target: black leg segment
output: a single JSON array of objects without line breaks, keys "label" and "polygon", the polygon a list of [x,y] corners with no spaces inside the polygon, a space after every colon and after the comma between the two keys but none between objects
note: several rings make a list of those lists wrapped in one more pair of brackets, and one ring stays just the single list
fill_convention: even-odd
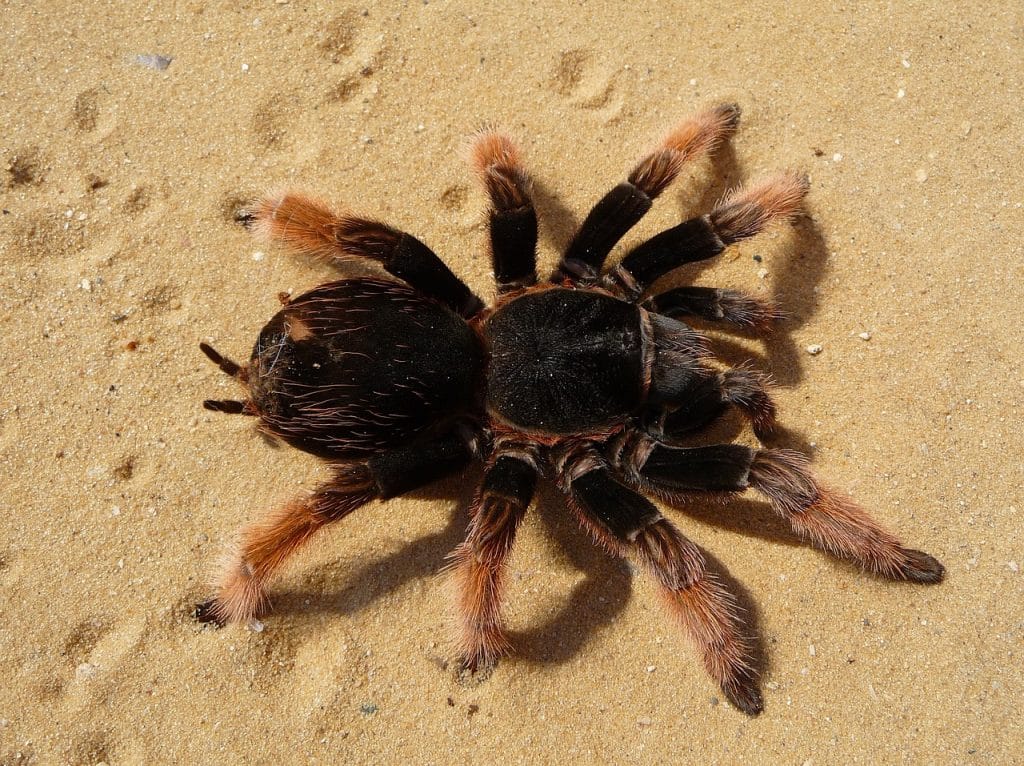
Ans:
[{"label": "black leg segment", "polygon": [[661,427],[664,434],[671,439],[694,433],[706,427],[719,417],[729,405],[736,406],[750,421],[756,436],[762,440],[771,436],[776,426],[776,408],[767,391],[768,381],[766,376],[750,368],[740,367],[703,377],[695,378],[689,388],[672,403],[676,407],[662,417]]},{"label": "black leg segment", "polygon": [[552,277],[552,281],[559,282],[565,279],[575,282],[588,283],[596,280],[608,255],[617,242],[647,213],[653,202],[676,177],[687,161],[715,149],[736,130],[740,113],[736,104],[718,105],[681,123],[667,135],[660,146],[641,160],[630,173],[626,181],[615,186],[595,205],[570,243],[558,268]]},{"label": "black leg segment", "polygon": [[729,245],[759,233],[773,221],[791,219],[797,212],[808,189],[807,177],[792,173],[784,173],[735,193],[709,214],[691,219],[653,237],[632,250],[608,276],[605,282],[618,289],[627,286],[634,298],[648,289],[656,279],[685,264],[717,256]]},{"label": "black leg segment", "polygon": [[496,448],[496,457],[486,471],[480,491],[471,511],[472,519],[466,539],[453,553],[453,569],[458,591],[457,614],[459,629],[458,641],[462,669],[469,673],[487,672],[509,647],[504,631],[501,607],[505,566],[513,545],[517,529],[532,499],[538,472],[536,448],[528,444],[520,445],[499,444]]},{"label": "black leg segment", "polygon": [[770,329],[772,324],[782,318],[782,314],[773,304],[737,291],[710,287],[680,287],[652,296],[641,305],[648,310],[675,318],[680,317],[692,317],[711,322],[724,322],[739,328],[764,332]]},{"label": "black leg segment", "polygon": [[413,236],[379,222],[348,215],[337,215],[321,202],[299,194],[287,193],[262,199],[248,212],[249,227],[258,235],[281,241],[297,250],[311,255],[342,260],[349,258],[366,258],[377,262],[389,273],[420,291],[437,299],[463,317],[472,317],[483,308],[483,304],[431,249]]},{"label": "black leg segment", "polygon": [[472,161],[488,193],[490,200],[489,226],[492,263],[499,294],[536,284],[535,264],[538,226],[537,217],[530,195],[530,179],[521,163],[518,149],[508,137],[498,132],[488,131],[478,137],[473,145]]}]

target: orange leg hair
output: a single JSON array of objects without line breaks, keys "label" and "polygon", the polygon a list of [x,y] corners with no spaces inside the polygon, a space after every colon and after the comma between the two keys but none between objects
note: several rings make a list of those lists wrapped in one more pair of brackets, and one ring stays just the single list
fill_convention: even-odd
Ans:
[{"label": "orange leg hair", "polygon": [[472,518],[466,540],[452,553],[452,565],[457,595],[456,612],[458,621],[457,646],[463,669],[471,673],[487,672],[510,647],[504,635],[501,608],[504,568],[514,542],[516,532],[533,495],[536,478],[536,462],[535,449],[526,447],[514,451],[501,451],[485,475],[481,489],[471,511]]},{"label": "orange leg hair", "polygon": [[329,523],[340,520],[378,494],[367,473],[356,466],[339,473],[333,481],[322,486],[306,499],[292,502],[261,520],[241,529],[239,544],[226,556],[216,588],[217,594],[213,599],[197,607],[197,619],[220,624],[230,622],[246,622],[262,613],[268,605],[266,587],[271,579],[290,557],[318,531]]}]

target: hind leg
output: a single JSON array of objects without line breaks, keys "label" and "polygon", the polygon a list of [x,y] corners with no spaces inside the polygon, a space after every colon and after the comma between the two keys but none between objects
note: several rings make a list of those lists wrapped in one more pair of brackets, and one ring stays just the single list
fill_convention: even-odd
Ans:
[{"label": "hind leg", "polygon": [[262,612],[268,604],[266,589],[272,578],[291,557],[322,528],[345,517],[372,499],[396,497],[456,471],[472,459],[472,450],[460,433],[453,432],[428,443],[412,445],[376,455],[364,463],[355,463],[335,466],[335,476],[306,499],[290,503],[261,520],[242,529],[239,544],[226,557],[214,598],[197,606],[195,616],[199,621],[220,624],[228,622],[245,622]]},{"label": "hind leg", "polygon": [[375,496],[373,484],[364,466],[359,465],[339,471],[333,480],[321,486],[308,498],[290,503],[261,520],[242,529],[238,546],[226,556],[217,585],[217,596],[197,606],[195,616],[198,621],[220,624],[231,622],[246,622],[264,612],[269,602],[266,593],[267,584],[289,558],[327,524],[340,520]]}]

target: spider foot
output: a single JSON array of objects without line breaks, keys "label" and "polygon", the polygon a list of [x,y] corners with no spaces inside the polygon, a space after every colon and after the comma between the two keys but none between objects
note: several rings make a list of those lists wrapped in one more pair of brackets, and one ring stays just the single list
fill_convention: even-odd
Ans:
[{"label": "spider foot", "polygon": [[899,568],[899,575],[908,580],[926,584],[933,584],[941,582],[944,577],[945,570],[942,564],[932,556],[922,551],[911,549],[902,549],[904,559]]},{"label": "spider foot", "polygon": [[218,629],[224,626],[226,623],[217,606],[216,599],[209,599],[209,600],[196,604],[192,614],[194,620],[202,624],[211,626]]},{"label": "spider foot", "polygon": [[749,716],[758,716],[763,710],[763,699],[756,678],[753,674],[745,672],[725,680],[721,685],[721,689],[731,704]]},{"label": "spider foot", "polygon": [[460,685],[464,687],[475,687],[487,681],[493,672],[497,664],[497,660],[480,657],[463,657],[458,664],[456,672],[456,677]]},{"label": "spider foot", "polygon": [[246,206],[236,210],[233,216],[234,221],[248,230],[252,229],[256,221],[256,212],[252,209],[254,208]]}]

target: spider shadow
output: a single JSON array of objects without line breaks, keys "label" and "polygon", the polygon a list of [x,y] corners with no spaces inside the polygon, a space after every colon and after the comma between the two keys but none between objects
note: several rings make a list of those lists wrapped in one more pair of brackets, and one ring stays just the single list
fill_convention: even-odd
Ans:
[{"label": "spider shadow", "polygon": [[[543,665],[563,664],[579,654],[596,633],[613,623],[624,610],[632,593],[635,571],[630,563],[605,552],[582,531],[565,508],[564,498],[553,486],[545,485],[538,489],[537,511],[548,535],[574,567],[585,573],[585,579],[572,590],[555,614],[541,624],[509,633],[519,658]],[[800,540],[762,504],[750,502],[726,503],[707,502],[703,496],[700,503],[677,504],[673,507],[702,522],[747,535],[795,546],[803,545]],[[735,578],[717,557],[699,545],[710,575],[720,581],[736,599],[742,632],[748,639],[756,678],[763,678],[769,670],[769,660],[761,625],[761,611],[751,592]]]},{"label": "spider shadow", "polygon": [[411,582],[432,577],[444,568],[448,554],[464,539],[468,523],[468,509],[482,474],[481,468],[475,465],[459,475],[439,481],[402,497],[433,501],[438,504],[449,503],[452,507],[443,529],[407,543],[390,553],[361,563],[353,570],[336,560],[320,565],[305,575],[298,586],[273,592],[273,613],[298,616],[320,613],[351,615],[362,610]]},{"label": "spider shadow", "polygon": [[538,214],[540,235],[560,256],[567,248],[580,223],[578,216],[545,181],[535,177],[533,181],[532,199]]},{"label": "spider shadow", "polygon": [[545,529],[546,536],[574,568],[584,573],[584,577],[561,602],[556,612],[541,624],[536,624],[527,629],[510,632],[516,656],[540,664],[563,664],[577,655],[597,632],[613,623],[625,608],[632,591],[632,574],[628,562],[605,553],[580,529],[566,506],[564,494],[548,482],[541,482],[536,493],[536,514]]}]

